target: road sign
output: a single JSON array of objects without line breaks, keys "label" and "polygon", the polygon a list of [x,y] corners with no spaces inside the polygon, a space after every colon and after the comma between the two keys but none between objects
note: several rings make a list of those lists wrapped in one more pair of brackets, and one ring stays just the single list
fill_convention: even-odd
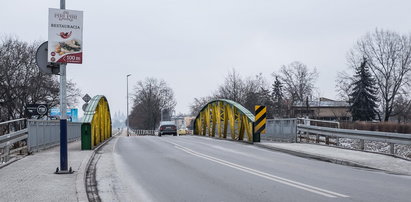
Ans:
[{"label": "road sign", "polygon": [[38,115],[42,116],[48,113],[48,108],[46,104],[29,104],[27,105],[26,106],[26,110],[27,114],[29,117]]},{"label": "road sign", "polygon": [[63,63],[71,63],[82,64],[82,51],[83,49],[82,45],[83,17],[83,12],[79,11],[60,9],[49,8],[48,40],[49,41],[48,48],[48,62]]},{"label": "road sign", "polygon": [[256,105],[255,108],[255,116],[254,129],[254,133],[263,134],[265,134],[266,120],[266,106]]},{"label": "road sign", "polygon": [[59,74],[59,65],[60,64],[47,62],[48,44],[48,42],[46,41],[40,45],[36,52],[36,63],[39,68],[40,71],[44,73],[51,74]]},{"label": "road sign", "polygon": [[88,103],[85,103],[84,105],[83,103],[82,109],[85,113],[86,110],[88,105]]},{"label": "road sign", "polygon": [[92,99],[91,98],[87,93],[84,97],[83,95],[83,99],[82,97],[83,101],[85,101],[87,103],[88,102]]}]

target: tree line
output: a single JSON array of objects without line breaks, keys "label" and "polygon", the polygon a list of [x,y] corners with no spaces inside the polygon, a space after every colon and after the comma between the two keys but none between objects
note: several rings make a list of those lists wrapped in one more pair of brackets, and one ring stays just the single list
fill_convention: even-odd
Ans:
[{"label": "tree line", "polygon": [[244,78],[238,73],[236,69],[232,69],[225,78],[224,83],[219,86],[214,94],[210,96],[199,98],[195,98],[193,103],[190,107],[192,116],[196,116],[203,106],[209,102],[216,99],[227,99],[232,100],[242,105],[252,112],[255,105],[264,105],[268,107],[267,114],[268,118],[288,117],[292,116],[290,109],[293,103],[300,101],[304,101],[307,97],[312,97],[316,89],[314,85],[318,76],[317,70],[314,68],[310,68],[300,62],[297,61],[281,67],[279,71],[272,73],[273,82],[270,84],[267,80],[261,73],[251,77]]},{"label": "tree line", "polygon": [[[371,121],[372,120],[387,121],[392,117],[397,117],[398,121],[405,121],[411,118],[410,80],[411,76],[411,35],[404,35],[391,31],[379,29],[375,29],[359,39],[348,53],[347,61],[349,65],[348,71],[339,72],[336,81],[336,89],[340,98],[350,104],[348,111],[352,114],[353,120]],[[255,110],[253,105],[266,105],[268,109],[267,118],[293,117],[291,108],[296,102],[303,103],[313,99],[318,89],[315,85],[318,75],[316,68],[310,68],[302,62],[296,61],[283,66],[277,71],[272,73],[268,83],[261,73],[253,77],[244,78],[234,69],[226,75],[224,83],[220,85],[212,95],[195,99],[191,107],[191,114],[195,116],[205,104],[215,99],[229,99],[239,103],[251,111]]]}]

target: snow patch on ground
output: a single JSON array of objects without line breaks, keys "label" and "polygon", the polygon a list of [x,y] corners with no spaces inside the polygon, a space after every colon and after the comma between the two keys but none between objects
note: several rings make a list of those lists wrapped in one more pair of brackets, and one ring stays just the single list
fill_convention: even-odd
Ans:
[{"label": "snow patch on ground", "polygon": [[[364,141],[364,150],[373,152],[386,154],[390,154],[390,144],[385,142],[371,141]],[[394,147],[394,152],[395,156],[397,156],[411,160],[411,145],[400,145],[396,144]],[[339,147],[358,150],[360,149],[360,140],[356,139],[344,138],[340,138],[339,141]]]},{"label": "snow patch on ground", "polygon": [[[385,154],[390,154],[390,144],[385,142],[371,141],[364,140],[364,151],[366,151]],[[343,148],[355,150],[361,150],[360,143],[361,142],[359,139],[345,138],[339,138],[339,140],[338,147]],[[411,145],[403,145],[395,144],[394,147],[394,155],[405,159],[411,160]],[[309,143],[315,142],[315,141],[317,137],[316,135],[304,135],[305,139],[299,140],[302,142],[307,142],[306,136],[310,138]],[[320,135],[319,140],[320,142],[316,144],[326,145],[325,144],[325,137]],[[330,145],[336,145],[336,139],[331,137],[330,136],[329,141]]]}]

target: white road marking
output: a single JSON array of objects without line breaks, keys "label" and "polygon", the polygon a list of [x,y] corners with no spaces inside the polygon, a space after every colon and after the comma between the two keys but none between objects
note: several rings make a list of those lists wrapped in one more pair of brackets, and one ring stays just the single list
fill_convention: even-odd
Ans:
[{"label": "white road marking", "polygon": [[349,197],[349,196],[331,191],[320,188],[295,181],[284,178],[250,168],[233,163],[204,154],[197,152],[185,147],[171,141],[164,140],[174,145],[178,149],[195,156],[215,162],[238,170],[258,176],[269,180],[288,185],[297,188],[314,193],[324,196],[332,198],[341,197]]}]

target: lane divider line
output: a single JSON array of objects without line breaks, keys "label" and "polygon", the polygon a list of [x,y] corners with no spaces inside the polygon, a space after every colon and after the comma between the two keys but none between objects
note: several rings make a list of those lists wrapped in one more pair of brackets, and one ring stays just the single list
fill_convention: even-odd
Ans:
[{"label": "lane divider line", "polygon": [[243,166],[233,163],[204,154],[197,152],[185,147],[173,142],[165,140],[171,144],[176,148],[181,150],[189,154],[208,160],[242,171],[251,174],[267,179],[273,181],[291,186],[297,188],[327,197],[333,198],[340,197],[347,198],[349,196],[335,192],[324,189],[306,184],[291,180],[277,176],[257,170]]}]

